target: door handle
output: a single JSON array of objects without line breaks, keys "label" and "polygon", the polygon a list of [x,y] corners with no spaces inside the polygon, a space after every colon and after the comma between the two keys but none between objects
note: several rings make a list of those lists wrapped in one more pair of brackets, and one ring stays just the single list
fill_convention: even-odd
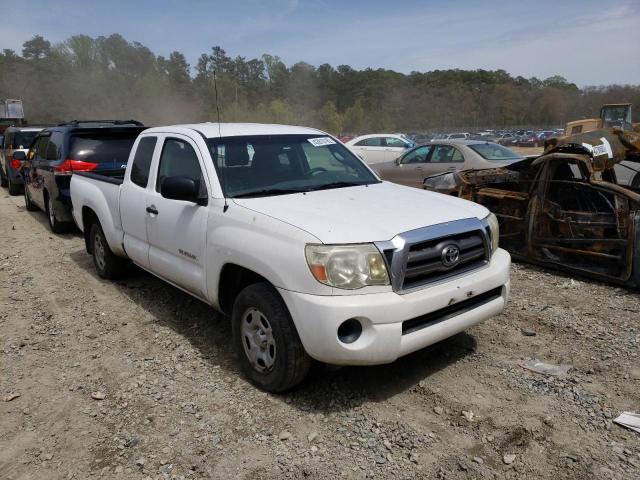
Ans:
[{"label": "door handle", "polygon": [[158,211],[154,206],[150,206],[146,208],[146,211],[151,214],[158,215],[159,212]]}]

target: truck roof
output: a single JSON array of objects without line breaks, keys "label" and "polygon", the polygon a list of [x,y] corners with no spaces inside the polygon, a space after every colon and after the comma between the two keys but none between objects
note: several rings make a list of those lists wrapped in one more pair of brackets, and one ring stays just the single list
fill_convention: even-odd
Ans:
[{"label": "truck roof", "polygon": [[312,134],[310,135],[325,134],[325,132],[312,128],[307,127],[273,124],[245,123],[217,123],[207,122],[196,124],[186,124],[155,127],[147,129],[144,133],[179,133],[182,128],[186,134],[188,130],[195,130],[201,133],[207,138],[240,136],[263,135]]}]

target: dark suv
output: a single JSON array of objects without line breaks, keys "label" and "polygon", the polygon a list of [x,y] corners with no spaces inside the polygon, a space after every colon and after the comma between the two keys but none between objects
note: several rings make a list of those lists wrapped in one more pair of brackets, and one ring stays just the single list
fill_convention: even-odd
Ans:
[{"label": "dark suv", "polygon": [[26,154],[35,136],[44,128],[41,126],[9,126],[4,133],[4,140],[0,149],[0,184],[4,187],[8,187],[9,195],[17,195],[21,193],[23,182],[22,176],[20,172],[22,166],[22,162],[14,158],[14,154],[20,150]]},{"label": "dark suv", "polygon": [[125,170],[131,148],[139,133],[146,129],[142,124],[134,120],[102,120],[98,121],[75,121],[67,122],[42,130],[34,140],[26,157],[22,171],[25,182],[24,192],[26,208],[31,211],[39,208],[46,212],[51,230],[56,233],[67,231],[72,224],[70,189],[70,180],[72,173],[77,171],[100,173],[104,175],[123,175]]}]

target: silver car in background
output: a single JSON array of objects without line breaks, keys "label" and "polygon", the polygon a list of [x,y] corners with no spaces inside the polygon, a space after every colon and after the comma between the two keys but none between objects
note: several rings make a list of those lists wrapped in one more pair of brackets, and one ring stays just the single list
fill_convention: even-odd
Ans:
[{"label": "silver car in background", "polygon": [[500,167],[523,159],[522,155],[508,148],[496,143],[476,140],[433,140],[432,143],[415,147],[409,150],[394,161],[377,164],[371,166],[381,178],[395,183],[418,188],[422,188],[424,179],[430,176],[447,172],[472,169],[482,169]]}]

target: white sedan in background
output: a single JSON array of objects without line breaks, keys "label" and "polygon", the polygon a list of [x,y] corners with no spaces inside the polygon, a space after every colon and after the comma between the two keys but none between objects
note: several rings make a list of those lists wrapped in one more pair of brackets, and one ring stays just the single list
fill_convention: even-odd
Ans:
[{"label": "white sedan in background", "polygon": [[372,164],[393,161],[401,155],[407,150],[414,147],[413,143],[403,136],[395,134],[370,134],[356,137],[345,143],[352,151],[360,156],[367,163]]}]

